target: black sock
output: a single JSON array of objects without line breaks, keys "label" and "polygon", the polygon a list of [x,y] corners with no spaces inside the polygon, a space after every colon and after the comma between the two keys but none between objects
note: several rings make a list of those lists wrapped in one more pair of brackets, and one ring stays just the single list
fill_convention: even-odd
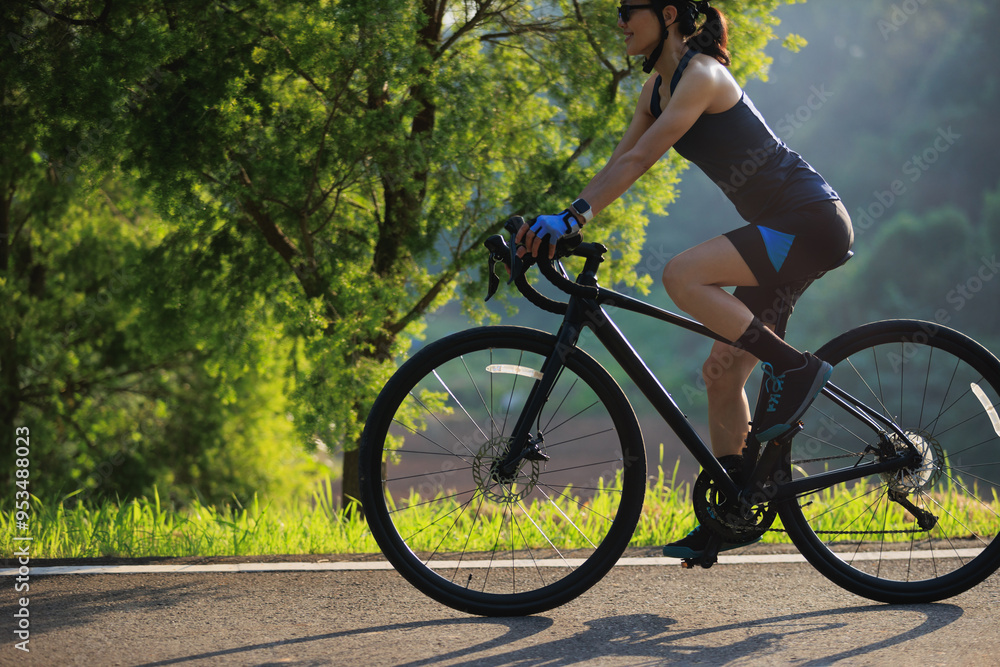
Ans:
[{"label": "black sock", "polygon": [[735,343],[735,347],[745,350],[759,359],[770,364],[774,370],[775,374],[780,375],[789,370],[801,367],[805,362],[804,355],[788,344],[762,323],[758,318],[754,317],[748,328]]}]

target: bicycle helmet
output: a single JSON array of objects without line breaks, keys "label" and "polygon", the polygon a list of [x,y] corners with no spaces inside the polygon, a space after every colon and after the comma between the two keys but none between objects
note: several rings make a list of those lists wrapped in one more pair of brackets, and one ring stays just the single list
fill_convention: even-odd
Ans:
[{"label": "bicycle helmet", "polygon": [[680,27],[682,35],[692,35],[696,30],[696,25],[699,15],[707,12],[710,7],[709,0],[654,0],[655,12],[661,26],[661,41],[648,58],[644,59],[643,70],[647,74],[652,71],[662,52],[669,34],[663,15],[663,9],[672,5],[678,8],[679,12],[676,22],[680,22]]}]

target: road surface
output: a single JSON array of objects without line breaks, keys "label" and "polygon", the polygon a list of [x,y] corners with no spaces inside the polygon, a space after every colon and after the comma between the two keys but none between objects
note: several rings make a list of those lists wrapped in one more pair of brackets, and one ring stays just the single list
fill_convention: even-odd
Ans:
[{"label": "road surface", "polygon": [[16,607],[13,578],[3,577],[4,640],[0,665],[412,665],[764,665],[987,665],[1000,663],[1000,577],[995,575],[973,591],[935,605],[895,606],[873,603],[838,589],[804,563],[779,564],[721,564],[710,570],[683,571],[679,566],[619,566],[585,596],[556,610],[528,618],[484,619],[455,612],[424,597],[392,571],[333,571],[32,575],[30,585],[30,654],[15,649],[11,611]]}]

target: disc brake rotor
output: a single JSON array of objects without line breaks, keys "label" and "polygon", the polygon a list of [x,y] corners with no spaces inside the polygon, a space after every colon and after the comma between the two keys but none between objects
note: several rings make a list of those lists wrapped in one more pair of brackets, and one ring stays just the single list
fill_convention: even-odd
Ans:
[{"label": "disc brake rotor", "polygon": [[[880,474],[890,489],[899,493],[908,494],[916,493],[934,486],[941,477],[945,459],[943,449],[939,443],[926,432],[918,431],[906,431],[905,434],[915,447],[921,458],[916,465],[898,470]],[[897,436],[893,436],[892,442],[897,452],[906,452],[906,443]]]},{"label": "disc brake rotor", "polygon": [[508,444],[506,438],[495,438],[486,442],[475,456],[472,468],[473,477],[480,491],[486,499],[497,503],[510,504],[519,502],[531,494],[537,483],[539,475],[539,461],[525,460],[511,476],[503,476],[498,469],[500,463],[507,452]]}]

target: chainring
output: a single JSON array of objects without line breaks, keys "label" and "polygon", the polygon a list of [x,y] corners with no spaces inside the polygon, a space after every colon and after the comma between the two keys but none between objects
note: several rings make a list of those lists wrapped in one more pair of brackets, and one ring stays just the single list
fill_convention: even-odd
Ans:
[{"label": "chainring", "polygon": [[[751,506],[748,513],[744,513],[738,503],[730,503],[714,481],[706,472],[702,471],[695,483],[692,491],[695,514],[701,524],[721,536],[725,542],[742,543],[758,539],[769,529],[777,515],[777,509],[765,502]],[[742,464],[737,460],[722,462],[728,474],[736,480]]]}]

